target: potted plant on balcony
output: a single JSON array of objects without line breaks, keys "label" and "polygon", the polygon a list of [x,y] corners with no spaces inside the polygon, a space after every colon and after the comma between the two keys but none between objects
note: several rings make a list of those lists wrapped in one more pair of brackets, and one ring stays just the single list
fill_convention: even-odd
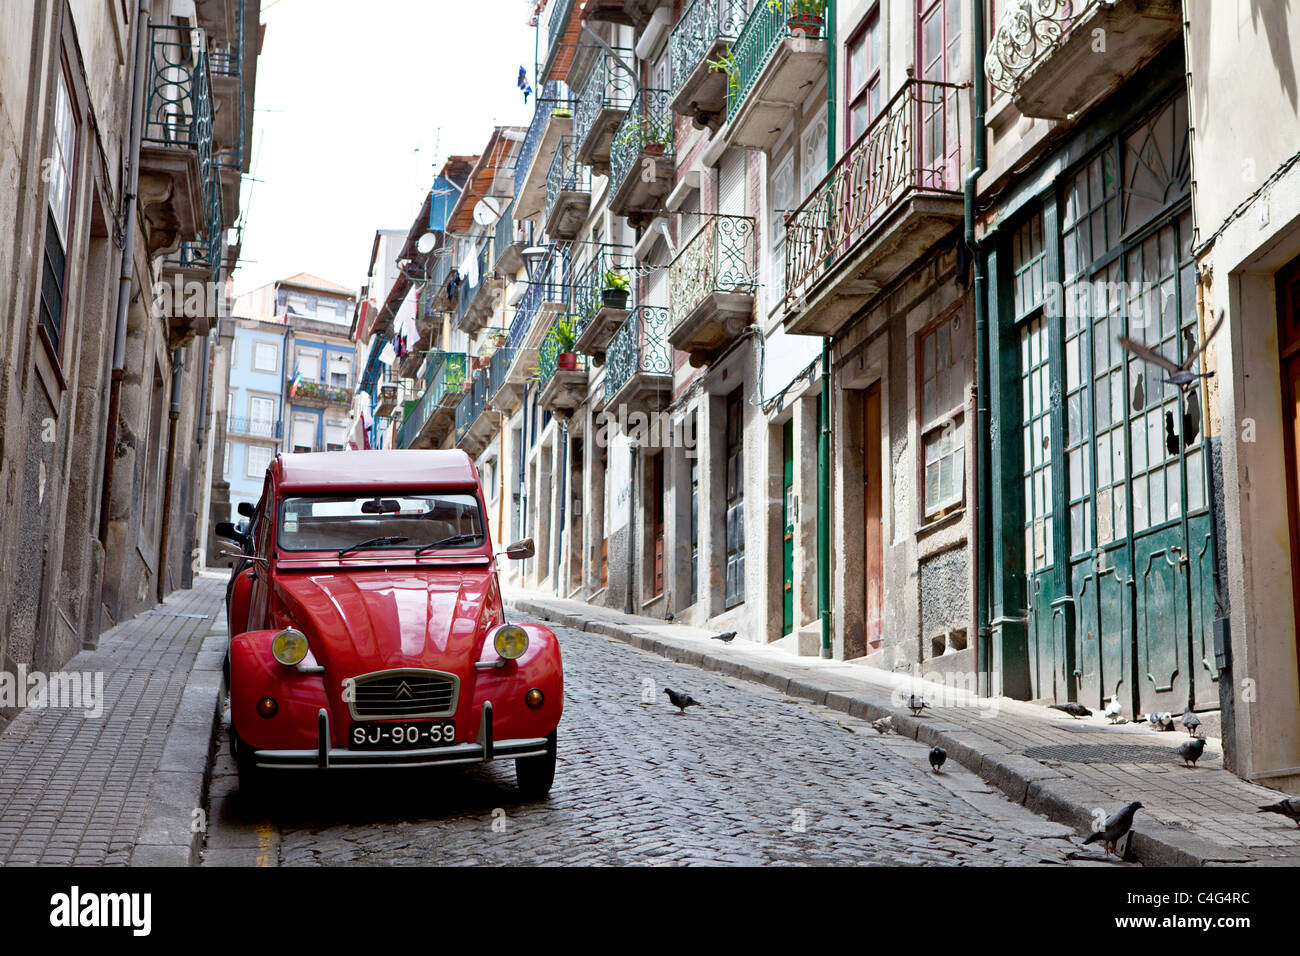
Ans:
[{"label": "potted plant on balcony", "polygon": [[551,333],[555,342],[557,353],[557,369],[571,371],[578,369],[578,356],[575,351],[577,334],[576,325],[573,320],[565,316],[560,316],[556,320]]},{"label": "potted plant on balcony", "polygon": [[728,101],[734,98],[739,88],[739,68],[731,45],[728,45],[723,53],[718,59],[706,61],[710,70],[724,73],[727,78]]},{"label": "potted plant on balcony", "polygon": [[641,115],[640,120],[642,151],[647,154],[658,156],[664,155],[673,141],[671,115],[656,118],[646,115]]},{"label": "potted plant on balcony", "polygon": [[[824,24],[825,0],[783,0],[786,8],[788,30],[791,34],[812,37],[821,37]],[[782,0],[768,0],[768,6],[777,9]]]},{"label": "potted plant on balcony", "polygon": [[609,270],[605,273],[603,290],[601,294],[601,301],[603,307],[625,311],[630,292],[630,282],[627,276],[613,270]]}]

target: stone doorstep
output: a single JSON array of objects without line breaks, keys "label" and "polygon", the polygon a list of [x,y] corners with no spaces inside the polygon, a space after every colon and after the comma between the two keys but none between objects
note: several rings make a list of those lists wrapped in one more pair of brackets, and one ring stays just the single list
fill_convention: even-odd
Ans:
[{"label": "stone doorstep", "polygon": [[196,864],[203,834],[194,827],[194,810],[206,807],[212,771],[212,738],[219,721],[225,686],[218,649],[224,646],[224,615],[219,618],[205,638],[187,681],[175,718],[169,730],[160,762],[153,775],[143,827],[130,856],[130,866],[189,866]]},{"label": "stone doorstep", "polygon": [[[808,699],[864,721],[892,715],[895,729],[901,735],[944,747],[948,755],[1016,802],[1060,825],[1071,827],[1075,834],[1091,832],[1095,808],[1113,809],[1118,800],[1081,779],[1063,774],[978,733],[981,721],[968,726],[949,720],[951,708],[945,708],[945,718],[926,716],[917,718],[891,704],[889,691],[900,686],[932,686],[962,703],[975,704],[975,697],[957,689],[915,681],[910,675],[884,672],[847,676],[828,673],[811,663],[766,659],[751,649],[731,647],[729,655],[698,643],[705,631],[655,620],[592,615],[601,609],[568,610],[579,602],[505,596],[506,603],[524,614],[617,639],[666,658],[769,686],[789,695]],[[1188,831],[1152,822],[1134,830],[1130,842],[1132,853],[1144,865],[1161,866],[1237,865],[1257,862],[1249,852],[1208,841]],[[1011,716],[1041,719],[1041,708],[1025,702],[999,700],[999,706]],[[748,651],[741,660],[734,651]]]}]

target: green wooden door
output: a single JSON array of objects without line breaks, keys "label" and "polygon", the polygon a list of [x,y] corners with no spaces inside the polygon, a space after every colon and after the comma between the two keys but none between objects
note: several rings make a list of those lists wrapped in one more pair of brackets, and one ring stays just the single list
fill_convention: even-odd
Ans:
[{"label": "green wooden door", "polygon": [[788,635],[794,631],[793,579],[794,575],[793,560],[794,551],[795,515],[793,496],[793,418],[785,423],[782,430],[783,482],[783,539],[782,552],[783,572],[783,604],[782,635]]}]

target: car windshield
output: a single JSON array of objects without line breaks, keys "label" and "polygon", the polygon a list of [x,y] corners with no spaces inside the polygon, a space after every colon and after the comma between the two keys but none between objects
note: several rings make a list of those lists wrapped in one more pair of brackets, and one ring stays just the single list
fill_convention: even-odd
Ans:
[{"label": "car windshield", "polygon": [[342,556],[347,553],[389,549],[418,549],[445,542],[440,548],[471,548],[484,543],[483,521],[477,497],[469,493],[441,492],[399,492],[380,495],[342,495],[286,497],[281,500],[278,546],[287,551],[337,551]]}]

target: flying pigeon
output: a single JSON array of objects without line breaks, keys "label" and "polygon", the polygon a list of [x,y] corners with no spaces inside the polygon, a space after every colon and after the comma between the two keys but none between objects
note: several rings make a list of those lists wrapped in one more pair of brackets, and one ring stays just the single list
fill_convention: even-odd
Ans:
[{"label": "flying pigeon", "polygon": [[663,692],[669,696],[671,704],[679,709],[679,713],[684,713],[687,706],[699,706],[699,702],[695,700],[688,694],[676,692],[670,688],[665,687]]},{"label": "flying pigeon", "polygon": [[1119,718],[1122,717],[1122,707],[1116,694],[1109,699],[1104,712],[1104,716],[1108,718],[1112,724],[1117,723]]},{"label": "flying pigeon", "polygon": [[1260,807],[1257,812],[1277,813],[1294,821],[1300,828],[1300,797],[1287,797],[1275,804]]},{"label": "flying pigeon", "polygon": [[1194,349],[1180,366],[1164,355],[1133,339],[1122,336],[1116,340],[1126,350],[1141,359],[1166,371],[1165,382],[1176,386],[1185,392],[1191,389],[1200,379],[1212,376],[1214,372],[1192,372],[1191,367],[1218,331],[1224,320],[1224,312],[1220,310],[1217,320],[1200,346]]},{"label": "flying pigeon", "polygon": [[737,632],[733,631],[723,633],[712,636],[712,639],[721,641],[725,643],[730,643],[737,636]]},{"label": "flying pigeon", "polygon": [[887,716],[873,721],[872,726],[879,734],[886,734],[892,732],[893,728],[892,721],[892,716]]},{"label": "flying pigeon", "polygon": [[929,753],[929,761],[935,773],[939,773],[941,767],[947,759],[946,751],[942,747],[934,746]]},{"label": "flying pigeon", "polygon": [[1185,766],[1195,767],[1196,763],[1205,751],[1206,741],[1204,737],[1194,737],[1177,747],[1175,753],[1184,760]]},{"label": "flying pigeon", "polygon": [[907,701],[907,705],[912,711],[914,716],[918,716],[922,710],[930,706],[921,697],[915,694],[911,694]]},{"label": "flying pigeon", "polygon": [[1201,726],[1201,721],[1189,706],[1181,717],[1180,721],[1188,731],[1190,736],[1197,736],[1197,729]]},{"label": "flying pigeon", "polygon": [[1064,712],[1075,718],[1087,717],[1092,715],[1092,711],[1083,705],[1076,702],[1069,702],[1062,704],[1054,704],[1050,707]]},{"label": "flying pigeon", "polygon": [[1142,802],[1136,801],[1129,804],[1114,814],[1107,818],[1102,828],[1092,834],[1082,842],[1086,845],[1100,841],[1104,841],[1107,854],[1114,852],[1118,855],[1115,849],[1117,842],[1131,829],[1135,812],[1143,807]]}]

